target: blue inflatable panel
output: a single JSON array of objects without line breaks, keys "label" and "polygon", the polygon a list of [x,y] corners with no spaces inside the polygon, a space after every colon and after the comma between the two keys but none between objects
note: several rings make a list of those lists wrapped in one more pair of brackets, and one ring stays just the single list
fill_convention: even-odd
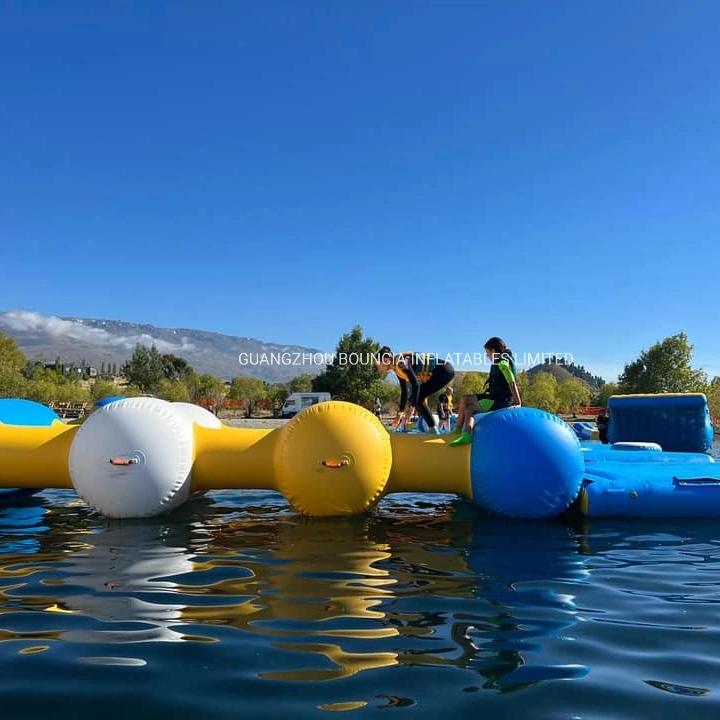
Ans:
[{"label": "blue inflatable panel", "polygon": [[636,448],[630,449],[624,449],[621,444],[617,446],[605,445],[595,442],[588,442],[581,445],[585,462],[586,471],[601,465],[618,463],[622,464],[635,463],[696,465],[694,464],[714,464],[715,460],[709,455],[704,453],[662,452],[652,448],[640,449]]},{"label": "blue inflatable panel", "polygon": [[650,450],[661,453],[662,449],[659,444],[652,442],[642,442],[636,441],[632,442],[628,441],[629,442],[618,442],[614,443],[610,446],[613,451],[628,450],[636,451],[641,450]]},{"label": "blue inflatable panel", "polygon": [[583,422],[576,422],[571,426],[580,440],[586,440],[591,438],[595,428],[591,424]]},{"label": "blue inflatable panel", "polygon": [[23,426],[40,426],[44,427],[49,426],[55,421],[62,422],[61,418],[50,408],[43,404],[28,400],[11,398],[13,399],[0,399],[0,423],[8,425]]},{"label": "blue inflatable panel", "polygon": [[581,500],[582,511],[588,516],[603,517],[720,517],[720,465],[705,453],[660,452],[652,450],[613,450],[605,446],[584,448],[585,466],[584,496]]},{"label": "blue inflatable panel", "polygon": [[608,439],[610,443],[630,441],[644,441],[657,443],[666,451],[693,452],[705,452],[712,446],[714,432],[705,395],[700,393],[688,393],[684,394],[659,394],[616,396],[609,397],[610,421],[608,431]]},{"label": "blue inflatable panel", "polygon": [[126,399],[125,396],[109,396],[98,400],[93,404],[97,407],[102,407],[116,401]]}]

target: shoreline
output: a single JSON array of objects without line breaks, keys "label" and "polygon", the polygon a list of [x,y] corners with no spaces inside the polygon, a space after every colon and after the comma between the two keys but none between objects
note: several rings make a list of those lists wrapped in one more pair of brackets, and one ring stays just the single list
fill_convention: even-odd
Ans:
[{"label": "shoreline", "polygon": [[[291,418],[280,418],[255,417],[251,418],[219,418],[223,424],[233,427],[260,429],[273,429],[281,427],[288,422]],[[557,416],[571,425],[575,422],[595,422],[594,416],[579,416],[574,417],[563,414]],[[391,423],[392,418],[388,417],[382,417],[381,422],[386,426]]]},{"label": "shoreline", "polygon": [[289,419],[271,418],[219,418],[222,423],[231,427],[249,428],[258,429],[273,429],[281,427],[287,423]]}]

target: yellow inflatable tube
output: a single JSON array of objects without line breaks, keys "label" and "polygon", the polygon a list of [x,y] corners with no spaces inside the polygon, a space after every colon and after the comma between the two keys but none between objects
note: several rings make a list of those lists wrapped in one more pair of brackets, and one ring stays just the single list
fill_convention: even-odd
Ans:
[{"label": "yellow inflatable tube", "polygon": [[[224,426],[220,429],[196,428],[195,434],[198,450],[194,468],[192,490],[230,489],[239,487],[276,490],[281,491],[273,464],[269,460],[274,456],[283,438],[282,429],[266,430],[254,430]],[[453,437],[390,433],[389,437],[392,465],[383,492],[420,492],[453,493],[471,498],[470,467],[470,452],[446,452],[446,446]],[[301,453],[310,453],[310,464],[320,466],[323,462],[321,449],[306,447]]]},{"label": "yellow inflatable tube", "polygon": [[32,488],[72,488],[73,484],[69,474],[68,461],[69,450],[78,428],[58,421],[47,427],[0,425],[0,486],[5,487]]},{"label": "yellow inflatable tube", "polygon": [[392,465],[386,488],[386,493],[405,492],[452,493],[468,498],[472,498],[469,446],[448,449],[446,445],[457,436],[390,433]]},{"label": "yellow inflatable tube", "polygon": [[301,412],[282,427],[271,430],[235,428],[224,425],[210,413],[198,407],[148,398],[130,398],[113,402],[95,411],[80,427],[53,423],[50,427],[0,426],[0,485],[8,487],[74,488],[87,502],[108,517],[133,517],[155,515],[179,506],[192,492],[219,489],[267,489],[281,492],[294,508],[311,516],[359,515],[377,503],[384,494],[396,492],[446,492],[471,497],[470,454],[464,447],[448,452],[449,437],[430,435],[390,434],[372,413],[354,404],[334,401],[318,404]]}]

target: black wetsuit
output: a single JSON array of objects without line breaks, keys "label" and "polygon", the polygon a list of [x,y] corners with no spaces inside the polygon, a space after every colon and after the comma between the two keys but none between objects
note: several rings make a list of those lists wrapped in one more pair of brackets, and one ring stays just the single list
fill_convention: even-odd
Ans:
[{"label": "black wetsuit", "polygon": [[[435,427],[434,419],[426,401],[429,396],[450,384],[455,375],[455,370],[451,363],[437,358],[416,353],[403,353],[395,358],[394,369],[401,387],[400,412],[404,411],[407,401],[414,407],[430,428]],[[400,360],[408,360],[402,367],[398,364]]]},{"label": "black wetsuit", "polygon": [[[509,407],[513,404],[512,392],[509,384],[498,364],[493,362],[490,369],[485,391],[477,395],[478,401],[491,399],[492,403],[487,409],[483,408],[483,411],[488,411],[497,410]],[[501,359],[506,359],[510,366],[513,376],[517,376],[516,368],[514,360],[511,355],[504,355]]]},{"label": "black wetsuit", "polygon": [[438,398],[437,409],[438,419],[441,421],[445,420],[449,418],[449,399],[447,394],[443,393]]},{"label": "black wetsuit", "polygon": [[596,420],[598,431],[598,436],[600,441],[604,444],[608,444],[608,437],[609,417],[606,415],[601,415],[599,414]]}]

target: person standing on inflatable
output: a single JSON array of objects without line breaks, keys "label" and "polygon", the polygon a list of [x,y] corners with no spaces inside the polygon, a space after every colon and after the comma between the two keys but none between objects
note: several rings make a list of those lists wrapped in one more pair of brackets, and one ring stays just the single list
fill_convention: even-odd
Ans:
[{"label": "person standing on inflatable", "polygon": [[598,437],[601,443],[608,444],[609,415],[607,410],[605,408],[601,408],[596,419],[596,423],[598,430]]},{"label": "person standing on inflatable", "polygon": [[439,430],[442,432],[450,432],[450,402],[447,390],[438,396],[437,405],[437,412],[439,423]]},{"label": "person standing on inflatable", "polygon": [[392,370],[398,378],[400,384],[401,392],[398,414],[392,425],[397,431],[405,428],[406,403],[409,409],[415,408],[419,416],[424,419],[430,433],[440,434],[427,402],[427,398],[450,383],[454,377],[455,371],[451,363],[438,358],[432,354],[420,354],[406,351],[395,356],[389,346],[383,346],[376,354],[376,365],[380,372],[386,373]]},{"label": "person standing on inflatable", "polygon": [[500,337],[491,337],[485,344],[484,348],[485,352],[492,363],[484,392],[479,394],[464,395],[461,399],[455,429],[461,433],[459,437],[450,443],[451,447],[468,444],[472,441],[473,417],[476,413],[488,412],[522,405],[516,381],[517,372],[512,352]]}]

